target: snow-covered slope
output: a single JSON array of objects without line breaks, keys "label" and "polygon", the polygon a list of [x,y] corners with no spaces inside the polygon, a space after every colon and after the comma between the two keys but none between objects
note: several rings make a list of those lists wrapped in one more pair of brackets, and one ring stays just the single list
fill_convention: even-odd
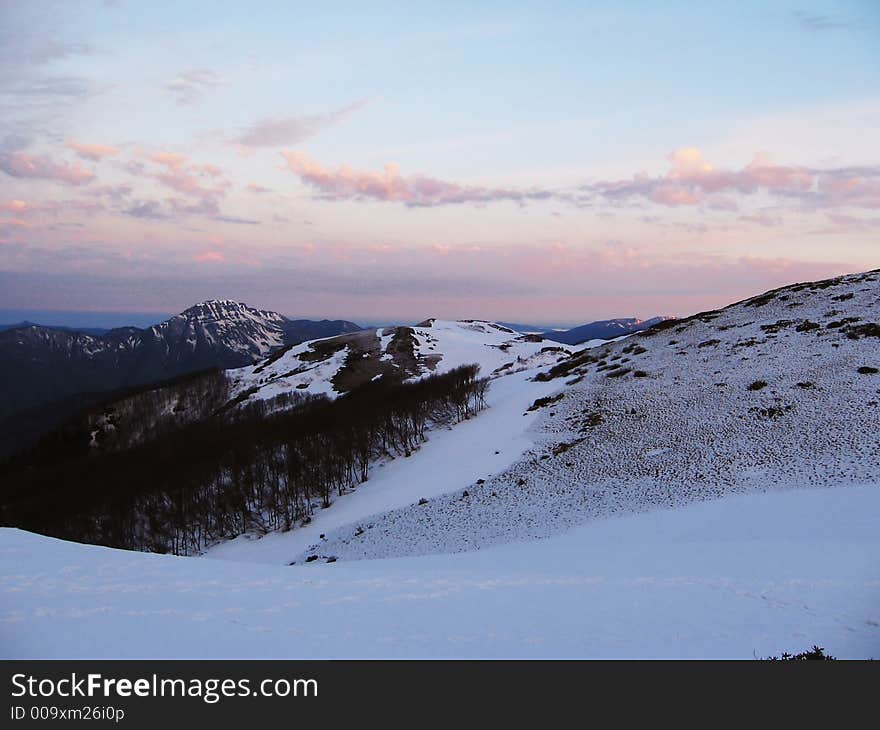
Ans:
[{"label": "snow-covered slope", "polygon": [[547,536],[600,518],[692,503],[735,494],[810,486],[833,486],[880,482],[880,285],[877,271],[780,289],[726,308],[667,323],[646,333],[588,350],[545,372],[545,384],[556,384],[556,399],[543,408],[530,433],[535,443],[515,464],[481,483],[453,485],[457,491],[424,504],[402,507],[371,519],[367,530],[355,523],[326,534],[319,554],[345,558],[371,558],[471,550],[501,543]]},{"label": "snow-covered slope", "polygon": [[232,351],[242,353],[254,358],[266,355],[274,349],[284,344],[284,325],[286,318],[275,312],[255,309],[231,300],[209,300],[196,305],[148,330],[157,340],[177,343],[184,342],[194,349],[203,344],[211,346],[218,344]]},{"label": "snow-covered slope", "polygon": [[414,327],[396,327],[372,329],[304,343],[284,350],[255,365],[229,371],[234,384],[233,395],[243,400],[267,399],[294,390],[334,397],[368,381],[383,378],[410,380],[427,374],[444,372],[465,364],[478,363],[481,368],[481,375],[495,377],[555,363],[571,350],[533,336],[523,335],[495,323],[480,321],[449,321],[429,319]]},{"label": "snow-covered slope", "polygon": [[0,655],[4,657],[216,658],[585,657],[722,657],[748,659],[823,646],[830,655],[849,658],[880,658],[880,531],[880,486],[831,490],[804,490],[740,497],[597,523],[548,540],[493,548],[474,553],[286,567],[132,553],[60,541],[10,529],[0,530]]}]

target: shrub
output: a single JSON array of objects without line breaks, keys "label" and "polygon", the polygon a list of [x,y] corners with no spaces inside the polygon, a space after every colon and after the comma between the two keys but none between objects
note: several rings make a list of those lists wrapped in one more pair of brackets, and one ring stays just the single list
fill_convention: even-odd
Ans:
[{"label": "shrub", "polygon": [[876,374],[880,371],[876,368],[869,366],[862,366],[857,369],[858,374]]},{"label": "shrub", "polygon": [[753,391],[758,391],[766,387],[769,384],[765,381],[761,380],[757,380],[748,385],[748,390]]},{"label": "shrub", "polygon": [[814,645],[811,650],[803,652],[793,655],[785,652],[780,656],[772,656],[765,659],[771,661],[797,661],[812,660],[831,661],[837,659],[830,655],[824,654],[824,648]]}]

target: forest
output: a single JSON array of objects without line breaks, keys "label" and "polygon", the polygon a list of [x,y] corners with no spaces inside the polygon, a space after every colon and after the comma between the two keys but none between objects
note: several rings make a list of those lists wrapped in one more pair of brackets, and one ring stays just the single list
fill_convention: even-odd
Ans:
[{"label": "forest", "polygon": [[144,391],[61,428],[29,452],[0,463],[0,523],[66,539],[121,548],[182,555],[195,554],[214,543],[245,533],[292,529],[309,522],[316,510],[330,507],[333,499],[369,479],[370,468],[378,459],[407,457],[426,440],[426,432],[433,426],[457,423],[483,410],[489,379],[479,377],[479,365],[468,365],[412,382],[376,380],[335,399],[291,393],[269,401],[223,403],[230,390],[222,372],[206,373],[178,384],[170,391]]}]

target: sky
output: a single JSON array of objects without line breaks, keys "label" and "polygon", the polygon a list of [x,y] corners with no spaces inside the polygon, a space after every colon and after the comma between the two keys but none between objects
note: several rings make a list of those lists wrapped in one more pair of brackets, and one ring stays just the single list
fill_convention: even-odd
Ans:
[{"label": "sky", "polygon": [[209,298],[235,299],[293,316],[412,322],[426,317],[479,318],[536,323],[577,323],[611,317],[686,314],[717,307],[782,284],[880,267],[880,4],[873,0],[750,2],[436,2],[360,3],[0,0],[0,309],[170,313]]}]

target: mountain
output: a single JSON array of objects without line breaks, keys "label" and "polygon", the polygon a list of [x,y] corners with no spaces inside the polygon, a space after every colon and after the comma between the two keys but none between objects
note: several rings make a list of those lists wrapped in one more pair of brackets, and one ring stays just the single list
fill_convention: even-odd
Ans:
[{"label": "mountain", "polygon": [[18,412],[82,393],[99,393],[161,380],[208,368],[231,368],[249,364],[277,349],[312,337],[356,331],[360,328],[351,322],[291,320],[275,312],[255,309],[230,300],[211,300],[196,305],[161,323],[145,329],[131,327],[117,328],[98,336],[73,330],[29,325],[0,332],[0,421]]},{"label": "mountain", "polygon": [[635,318],[626,318],[597,321],[563,331],[550,330],[541,333],[547,339],[566,344],[573,345],[595,340],[609,340],[645,330],[672,317],[655,317],[647,320],[642,320]]},{"label": "mountain", "polygon": [[[71,332],[77,332],[95,336],[100,336],[105,334],[110,330],[106,328],[86,327],[74,327],[53,325],[49,328]],[[41,326],[33,322],[25,320],[21,322],[10,324],[0,324],[0,331],[25,328],[33,326]]]}]

